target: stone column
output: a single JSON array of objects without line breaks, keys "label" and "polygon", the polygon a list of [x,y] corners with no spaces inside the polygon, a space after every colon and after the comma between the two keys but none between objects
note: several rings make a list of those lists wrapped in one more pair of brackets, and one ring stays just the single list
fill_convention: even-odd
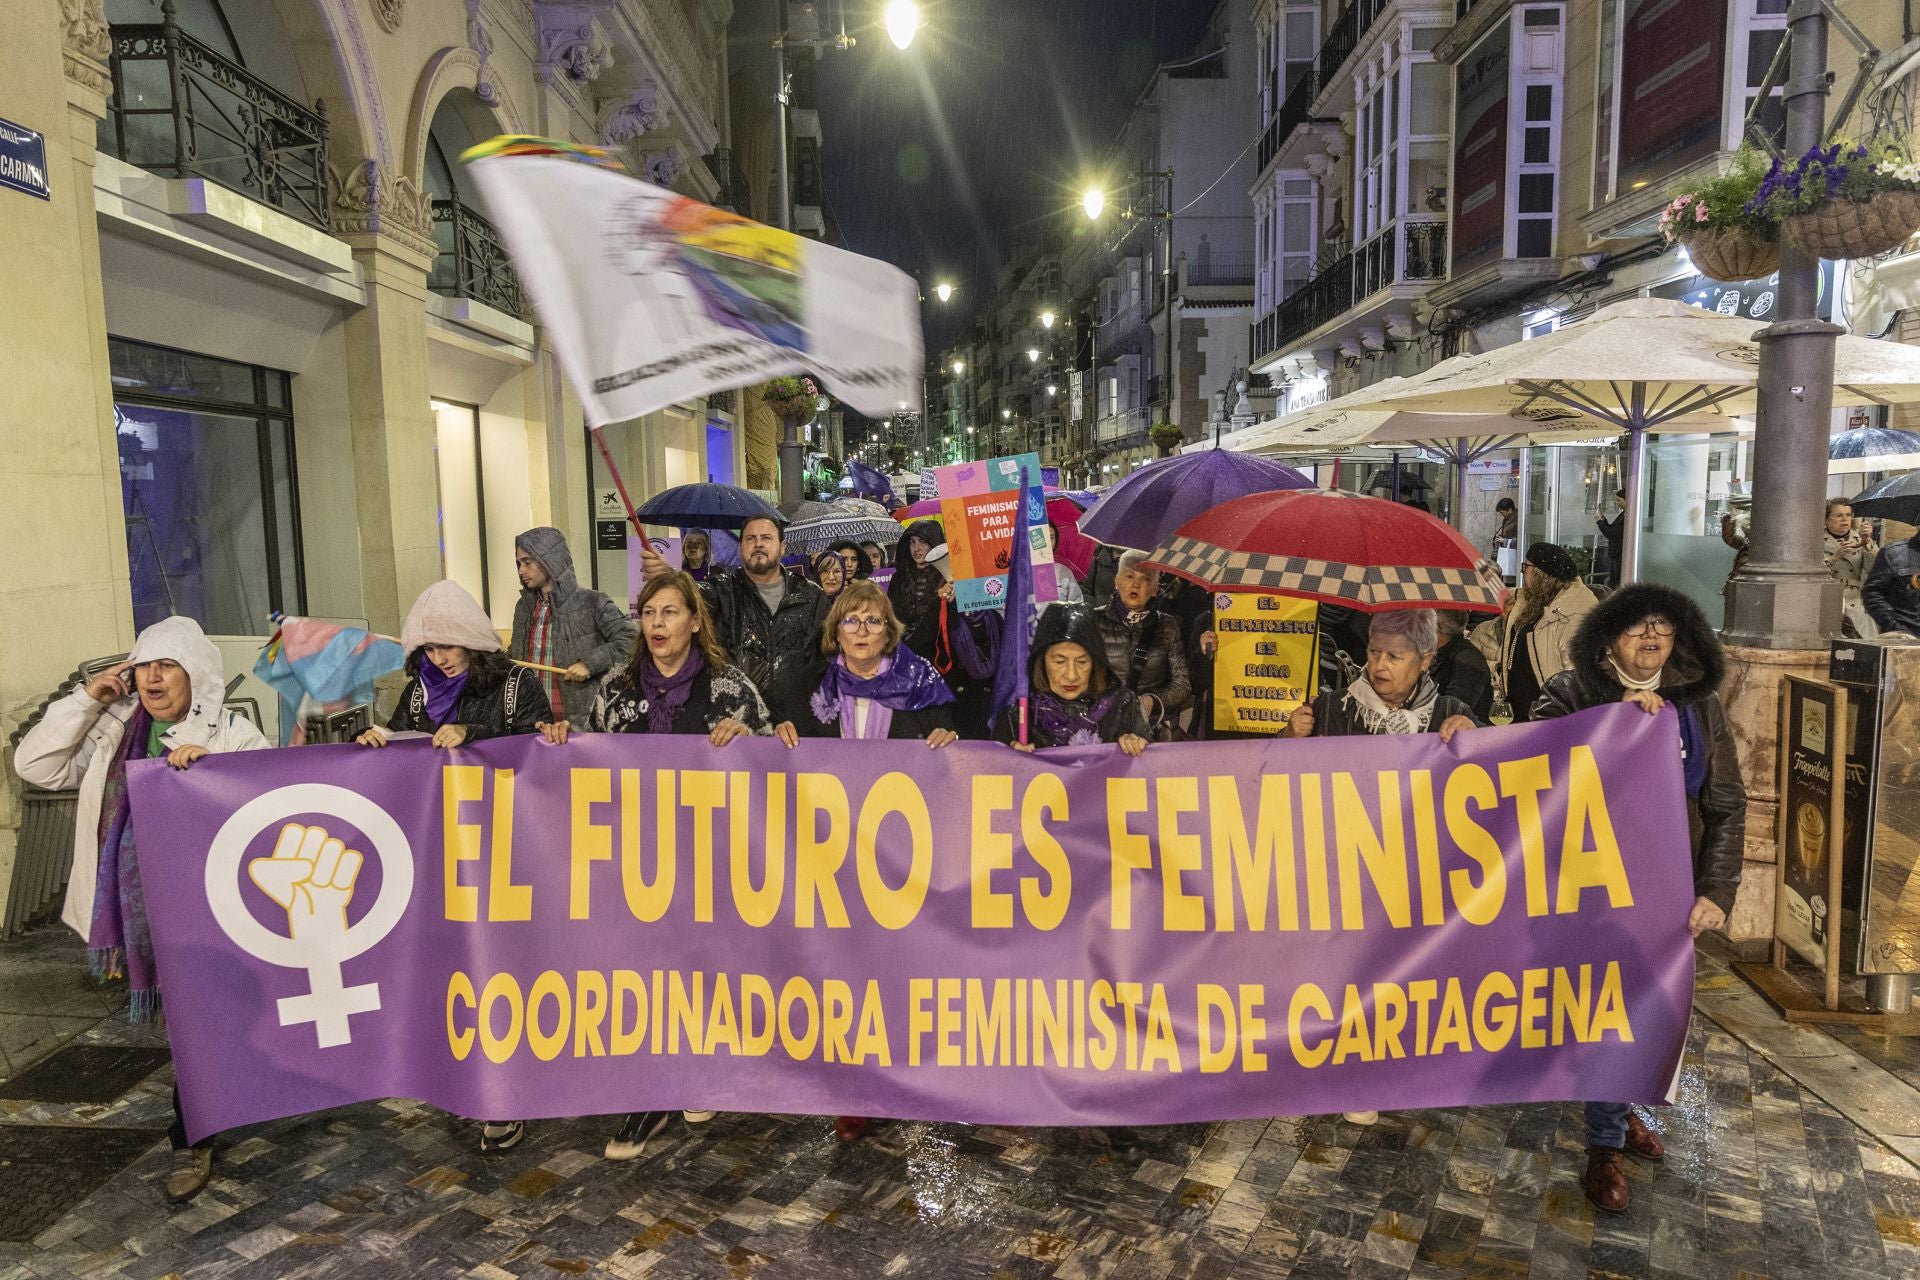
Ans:
[{"label": "stone column", "polygon": [[6,115],[44,135],[50,200],[0,190],[0,219],[10,258],[37,282],[0,311],[0,349],[8,353],[8,412],[0,415],[0,456],[6,457],[6,501],[0,501],[0,538],[9,551],[0,583],[0,714],[0,920],[5,916],[21,816],[21,790],[4,740],[81,661],[127,650],[133,628],[93,182],[96,122],[105,114],[109,38],[100,0],[69,0],[59,5],[14,6],[0,51],[0,83],[8,86]]},{"label": "stone column", "polygon": [[396,635],[408,606],[424,587],[443,576],[439,541],[436,442],[427,377],[426,280],[435,252],[426,197],[405,177],[390,178],[376,161],[366,160],[335,171],[335,232],[351,246],[364,275],[368,304],[348,317],[345,330],[364,609],[373,631]]}]

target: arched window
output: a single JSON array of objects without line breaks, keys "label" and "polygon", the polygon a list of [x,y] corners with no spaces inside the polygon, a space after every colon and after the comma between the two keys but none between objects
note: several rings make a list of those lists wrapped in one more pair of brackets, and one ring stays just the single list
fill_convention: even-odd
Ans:
[{"label": "arched window", "polygon": [[446,295],[471,299],[525,319],[530,313],[496,230],[486,217],[475,188],[460,185],[457,156],[499,131],[493,116],[470,90],[461,89],[448,93],[436,110],[427,141],[423,180],[431,199],[434,238],[439,251],[429,278],[429,288]]}]

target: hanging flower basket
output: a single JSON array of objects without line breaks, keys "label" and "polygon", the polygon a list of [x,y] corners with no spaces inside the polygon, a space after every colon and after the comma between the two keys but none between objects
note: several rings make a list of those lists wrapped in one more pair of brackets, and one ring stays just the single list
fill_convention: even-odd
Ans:
[{"label": "hanging flower basket", "polygon": [[1861,259],[1874,257],[1897,249],[1920,230],[1920,191],[1884,190],[1863,201],[1829,200],[1814,211],[1791,216],[1783,223],[1783,234],[1803,250],[1825,259]]},{"label": "hanging flower basket", "polygon": [[1750,212],[1778,220],[1784,237],[1803,250],[1827,259],[1867,259],[1896,249],[1920,230],[1920,169],[1894,140],[1880,136],[1860,143],[1838,142],[1813,148],[1794,161],[1776,161],[1747,207]]},{"label": "hanging flower basket", "polygon": [[1768,276],[1780,266],[1780,244],[1778,240],[1742,227],[1712,228],[1687,236],[1683,243],[1694,266],[1708,278],[1725,282],[1740,282]]}]

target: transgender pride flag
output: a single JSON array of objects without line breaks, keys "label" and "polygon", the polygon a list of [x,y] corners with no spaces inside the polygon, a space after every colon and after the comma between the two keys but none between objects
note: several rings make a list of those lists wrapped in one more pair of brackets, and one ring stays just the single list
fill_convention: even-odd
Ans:
[{"label": "transgender pride flag", "polygon": [[336,712],[360,702],[371,702],[375,679],[402,668],[404,653],[399,643],[392,638],[322,620],[275,615],[279,628],[257,660],[253,673],[277,692],[280,704],[280,745],[296,744],[303,731],[304,703],[309,699],[323,711]]}]

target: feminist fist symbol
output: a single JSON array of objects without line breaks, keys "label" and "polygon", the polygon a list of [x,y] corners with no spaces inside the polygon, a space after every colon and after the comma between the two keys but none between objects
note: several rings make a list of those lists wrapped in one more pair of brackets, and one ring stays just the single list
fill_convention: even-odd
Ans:
[{"label": "feminist fist symbol", "polygon": [[322,827],[288,823],[282,828],[272,855],[249,862],[247,871],[254,884],[287,911],[292,942],[311,951],[311,993],[278,1000],[281,1024],[314,1023],[320,1048],[349,1042],[348,1017],[379,1009],[377,985],[344,986],[339,965],[349,931],[347,909],[365,857],[358,851],[348,849]]},{"label": "feminist fist symbol", "polygon": [[365,861],[361,852],[346,849],[341,839],[330,837],[323,827],[289,823],[283,826],[272,856],[253,860],[247,869],[254,884],[288,912],[290,932],[296,941],[320,940],[321,936],[345,934],[348,925],[346,913],[356,879]]}]

